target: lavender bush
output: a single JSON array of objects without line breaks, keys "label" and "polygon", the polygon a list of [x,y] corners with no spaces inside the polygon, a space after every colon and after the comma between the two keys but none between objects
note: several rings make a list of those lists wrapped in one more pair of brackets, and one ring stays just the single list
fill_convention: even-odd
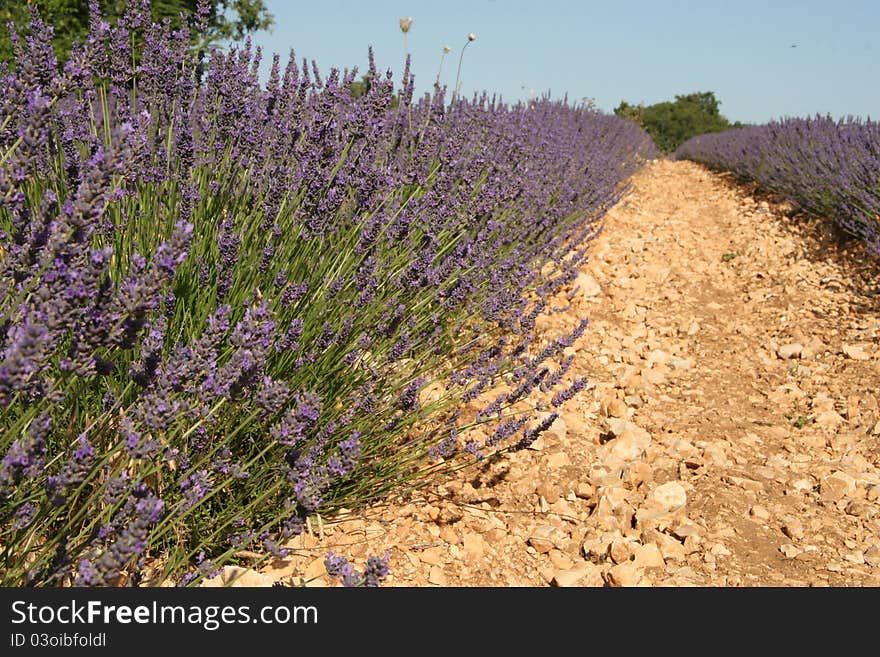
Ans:
[{"label": "lavender bush", "polygon": [[689,159],[717,169],[729,170],[742,178],[754,181],[769,190],[782,194],[808,211],[831,219],[847,232],[864,240],[872,253],[880,253],[880,124],[874,121],[849,118],[836,121],[829,117],[789,118],[762,125],[730,130],[722,133],[697,136],[682,145],[673,156],[678,159]]},{"label": "lavender bush", "polygon": [[[285,543],[316,513],[362,503],[429,480],[467,459],[526,445],[553,421],[538,423],[520,403],[534,390],[555,391],[552,404],[559,407],[586,382],[569,379],[563,350],[586,329],[586,320],[569,335],[541,336],[534,327],[550,296],[572,282],[604,213],[624,192],[627,179],[653,151],[647,135],[626,121],[547,99],[509,106],[485,95],[446,104],[443,87],[416,100],[408,62],[398,86],[370,60],[366,94],[355,99],[349,90],[358,72],[333,70],[323,79],[314,65],[275,56],[268,84],[258,82],[259,52],[249,47],[205,54],[192,49],[190,30],[204,29],[206,5],[183,30],[150,22],[147,2],[132,2],[118,25],[107,24],[92,1],[90,34],[60,70],[50,46],[52,30],[34,13],[30,36],[16,39],[16,66],[2,73],[5,93],[0,104],[0,534],[0,583],[7,585],[139,585],[168,580],[194,585],[243,551],[283,556]],[[503,382],[505,388],[475,415],[466,409]],[[360,579],[378,583],[387,569],[375,559]],[[487,424],[485,441],[464,438],[475,424]]]}]

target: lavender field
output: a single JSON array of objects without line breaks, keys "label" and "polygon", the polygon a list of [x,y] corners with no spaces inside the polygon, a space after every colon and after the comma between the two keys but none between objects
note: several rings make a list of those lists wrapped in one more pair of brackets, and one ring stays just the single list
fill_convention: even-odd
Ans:
[{"label": "lavender field", "polygon": [[691,160],[716,169],[731,171],[742,179],[756,182],[766,189],[783,195],[811,213],[828,218],[849,234],[864,240],[871,253],[880,253],[880,125],[875,121],[849,118],[836,121],[829,117],[817,116],[813,118],[788,118],[762,125],[729,130],[721,133],[699,135],[682,144],[674,154],[674,158]]},{"label": "lavender field", "polygon": [[[371,62],[364,96],[351,94],[359,70],[334,71],[324,78],[308,61],[275,57],[267,85],[258,80],[259,53],[248,47],[203,53],[189,46],[203,16],[179,31],[155,23],[136,2],[115,26],[94,15],[88,39],[60,66],[50,44],[52,29],[35,15],[30,36],[16,40],[16,64],[4,73],[0,112],[0,577],[6,586],[196,584],[245,551],[277,556],[315,514],[363,504],[504,450],[527,447],[586,380],[566,375],[572,358],[562,353],[588,326],[585,318],[571,335],[549,336],[535,332],[536,318],[555,311],[546,300],[573,281],[606,212],[626,191],[628,178],[656,152],[645,132],[620,118],[547,98],[509,105],[487,96],[449,98],[444,87],[416,99],[408,66],[395,77]],[[348,584],[378,585],[388,568],[381,554],[357,571],[343,556],[328,558],[328,568]],[[535,390],[556,392],[542,416],[515,405]],[[501,382],[506,389],[473,417],[462,409]],[[488,439],[466,439],[468,429],[480,424]]]}]

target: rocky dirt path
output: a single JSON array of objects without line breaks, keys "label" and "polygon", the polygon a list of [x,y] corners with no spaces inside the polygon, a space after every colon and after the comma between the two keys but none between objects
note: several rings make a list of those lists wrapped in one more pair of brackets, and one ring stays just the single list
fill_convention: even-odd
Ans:
[{"label": "rocky dirt path", "polygon": [[691,163],[656,161],[636,176],[631,194],[610,212],[579,282],[571,312],[546,318],[547,330],[569,328],[585,314],[592,322],[576,345],[574,372],[589,376],[591,384],[566,406],[561,419],[532,448],[471,470],[412,499],[349,517],[300,537],[290,558],[265,567],[266,581],[323,585],[323,555],[329,548],[359,558],[389,550],[392,586],[880,586],[880,408],[880,264],[850,243],[842,245],[824,223],[797,215],[789,205],[753,198],[747,189]]}]

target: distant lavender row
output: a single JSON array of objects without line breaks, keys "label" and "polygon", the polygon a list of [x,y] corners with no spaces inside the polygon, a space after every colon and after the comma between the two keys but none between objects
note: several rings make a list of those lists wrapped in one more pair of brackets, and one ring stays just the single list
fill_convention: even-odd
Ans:
[{"label": "distant lavender row", "polygon": [[767,189],[784,195],[808,211],[832,219],[848,232],[863,239],[872,253],[880,253],[880,124],[874,121],[849,118],[837,121],[827,117],[790,118],[761,125],[698,136],[684,143],[674,154],[675,159],[689,159],[714,168],[728,170],[743,178],[755,181]]},{"label": "distant lavender row", "polygon": [[[118,26],[103,22],[93,1],[90,36],[60,71],[50,47],[51,30],[35,16],[31,36],[18,42],[16,67],[3,76],[0,104],[0,575],[1,583],[106,585],[166,578],[193,584],[245,550],[277,554],[317,511],[370,500],[434,471],[448,459],[529,444],[548,423],[516,408],[533,390],[552,391],[556,407],[584,387],[584,379],[568,380],[565,350],[585,329],[585,321],[561,337],[535,334],[535,322],[553,294],[574,279],[603,213],[625,191],[627,178],[654,152],[648,135],[626,121],[547,99],[509,107],[485,96],[447,104],[443,88],[416,100],[408,65],[398,86],[370,60],[366,95],[357,99],[349,92],[357,71],[333,71],[324,79],[305,62],[275,60],[268,84],[258,82],[259,55],[247,47],[202,58],[189,47],[191,34],[151,23],[144,2],[133,2]],[[474,419],[461,410],[503,382],[505,388]],[[486,423],[485,438],[464,440],[467,427]],[[378,561],[363,572],[384,572]]]}]

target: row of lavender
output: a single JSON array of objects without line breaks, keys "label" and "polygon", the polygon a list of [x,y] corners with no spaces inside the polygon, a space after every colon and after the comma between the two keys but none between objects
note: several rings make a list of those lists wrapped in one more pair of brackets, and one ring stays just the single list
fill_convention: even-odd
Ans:
[{"label": "row of lavender", "polygon": [[[547,99],[511,107],[484,96],[447,103],[442,88],[415,100],[408,65],[398,86],[370,62],[366,96],[351,97],[356,70],[320,75],[316,67],[275,58],[268,84],[258,82],[259,51],[193,52],[190,30],[203,28],[204,13],[182,31],[151,23],[144,2],[133,2],[117,26],[103,22],[93,1],[91,33],[60,68],[50,47],[51,31],[35,14],[30,37],[17,40],[17,65],[4,74],[0,116],[0,555],[0,583],[7,585],[103,585],[174,581],[192,585],[243,553],[285,554],[284,544],[316,513],[365,502],[406,486],[416,487],[464,459],[528,445],[556,416],[536,419],[516,405],[535,390],[554,392],[552,407],[563,404],[586,383],[565,375],[572,359],[562,353],[586,328],[548,339],[533,330],[550,297],[573,280],[603,213],[624,192],[627,179],[654,150],[648,137],[628,122]],[[376,583],[385,571],[382,559],[372,559],[361,573],[336,559],[329,566],[352,583]],[[501,382],[506,386],[474,419],[461,410]],[[462,438],[473,424],[486,424],[480,440]]]},{"label": "row of lavender", "polygon": [[789,118],[759,126],[748,127],[694,137],[680,146],[673,156],[677,159],[689,159],[714,168],[732,171],[742,178],[754,181],[769,190],[782,194],[812,213],[832,219],[846,231],[864,240],[872,253],[880,253],[880,122],[850,118],[836,121],[829,117]]}]

